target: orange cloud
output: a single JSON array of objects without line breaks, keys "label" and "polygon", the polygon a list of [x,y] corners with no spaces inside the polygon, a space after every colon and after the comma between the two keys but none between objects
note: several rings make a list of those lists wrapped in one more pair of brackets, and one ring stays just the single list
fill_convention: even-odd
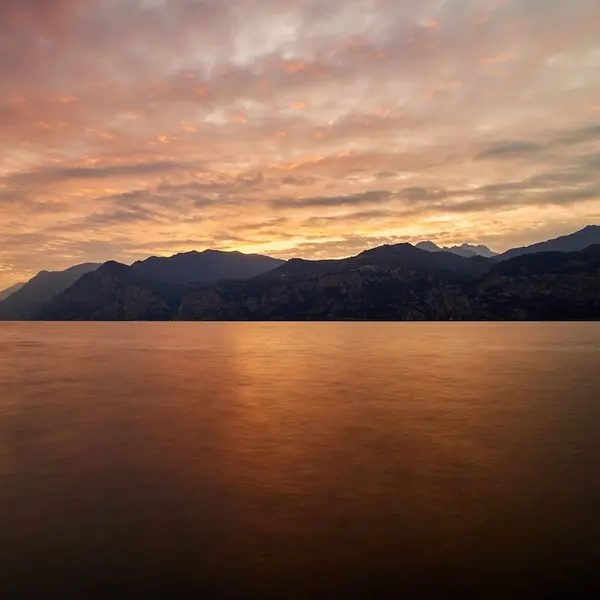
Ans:
[{"label": "orange cloud", "polygon": [[67,127],[67,123],[63,121],[49,121],[44,119],[36,121],[35,125],[39,130],[46,131],[57,131],[63,129]]},{"label": "orange cloud", "polygon": [[462,84],[462,80],[454,80],[439,84],[428,89],[423,92],[423,97],[427,100],[432,100],[443,92],[451,90],[461,86]]},{"label": "orange cloud", "polygon": [[63,95],[57,94],[59,95],[54,96],[54,100],[59,103],[66,104],[73,103],[77,101],[77,97],[71,94],[67,94]]},{"label": "orange cloud", "polygon": [[195,133],[199,130],[196,126],[186,123],[188,122],[182,121],[180,125],[181,132],[182,131],[188,133]]},{"label": "orange cloud", "polygon": [[478,60],[479,63],[485,65],[492,65],[501,63],[505,63],[513,60],[516,58],[515,54],[510,52],[506,52],[493,56],[488,56],[480,57]]},{"label": "orange cloud", "polygon": [[129,119],[136,120],[143,120],[145,117],[143,113],[141,111],[133,109],[128,109],[130,110],[125,110],[119,113],[119,116]]},{"label": "orange cloud", "polygon": [[235,123],[241,124],[245,124],[249,122],[249,120],[248,116],[245,112],[241,111],[231,115],[231,121]]},{"label": "orange cloud", "polygon": [[300,102],[292,102],[289,106],[289,108],[296,111],[300,111],[305,110],[309,105],[305,102]]},{"label": "orange cloud", "polygon": [[306,71],[310,68],[310,63],[303,61],[298,60],[296,61],[290,61],[286,63],[284,68],[287,73],[295,73],[299,72]]}]

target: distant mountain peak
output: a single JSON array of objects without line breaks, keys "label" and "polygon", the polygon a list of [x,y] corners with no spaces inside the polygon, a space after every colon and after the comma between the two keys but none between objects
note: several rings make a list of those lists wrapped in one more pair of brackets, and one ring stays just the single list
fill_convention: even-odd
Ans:
[{"label": "distant mountain peak", "polygon": [[106,271],[113,272],[121,272],[131,268],[124,264],[113,260],[111,260],[106,262],[99,267],[97,271],[101,273]]},{"label": "distant mountain peak", "polygon": [[442,248],[430,241],[421,241],[415,245],[415,247],[421,250],[422,250],[430,252],[441,252]]},{"label": "distant mountain peak", "polygon": [[474,245],[466,243],[463,243],[459,246],[448,247],[448,246],[441,247],[430,241],[424,241],[417,243],[415,247],[428,252],[449,252],[467,258],[478,256],[486,258],[491,258],[497,255],[497,254],[484,245]]},{"label": "distant mountain peak", "polygon": [[464,243],[459,246],[456,246],[448,248],[444,248],[445,250],[466,256],[481,256],[487,258],[491,258],[498,255],[486,246],[481,244],[475,245],[467,243]]}]

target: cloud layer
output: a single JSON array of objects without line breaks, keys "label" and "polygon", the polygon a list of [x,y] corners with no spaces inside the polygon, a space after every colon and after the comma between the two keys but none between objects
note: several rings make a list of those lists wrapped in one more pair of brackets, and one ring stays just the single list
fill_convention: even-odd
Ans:
[{"label": "cloud layer", "polygon": [[487,243],[498,250],[570,231],[600,218],[600,4],[595,0],[232,0],[0,0],[0,247],[0,288],[25,278],[43,268],[64,268],[76,262],[113,258],[128,262],[144,256],[211,247],[267,252],[277,256],[335,257],[382,242],[429,239],[445,244],[461,242]]}]

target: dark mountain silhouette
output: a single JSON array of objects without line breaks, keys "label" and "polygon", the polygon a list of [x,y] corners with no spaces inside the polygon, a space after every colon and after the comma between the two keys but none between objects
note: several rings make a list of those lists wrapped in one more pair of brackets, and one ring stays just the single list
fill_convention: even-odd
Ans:
[{"label": "dark mountain silhouette", "polygon": [[110,260],[95,271],[84,275],[72,286],[57,296],[40,309],[37,318],[43,320],[169,320],[178,307],[181,297],[189,288],[183,284],[173,284],[153,281],[145,278],[136,269]]},{"label": "dark mountain silhouette", "polygon": [[546,252],[525,255],[504,261],[493,268],[477,286],[476,297],[478,304],[478,318],[485,319],[516,320],[553,320],[600,319],[600,245],[594,245],[578,252]]},{"label": "dark mountain silhouette", "polygon": [[439,272],[446,272],[474,276],[485,272],[490,269],[492,262],[482,257],[474,257],[464,258],[448,252],[436,253],[424,252],[409,244],[384,245],[383,246],[366,251],[353,258],[344,260],[344,268],[348,268],[360,266],[365,267],[371,266],[393,268],[402,267],[429,270]]},{"label": "dark mountain silhouette", "polygon": [[512,249],[497,257],[500,260],[505,260],[528,254],[532,254],[542,252],[568,252],[579,251],[596,244],[600,244],[600,226],[596,225],[590,225],[581,230],[574,233],[529,246]]},{"label": "dark mountain silhouette", "polygon": [[26,283],[18,283],[0,292],[0,302],[1,302],[22,288],[25,284]]},{"label": "dark mountain silhouette", "polygon": [[200,252],[191,252],[180,254],[170,257],[152,257],[143,261],[138,261],[132,265],[133,269],[148,279],[174,283],[198,282],[215,283],[222,279],[247,279],[269,271],[281,265],[284,261],[265,256],[254,254],[245,254],[238,252],[226,252],[211,250]]},{"label": "dark mountain silhouette", "polygon": [[498,255],[497,254],[484,245],[471,245],[465,243],[459,246],[445,247],[447,246],[441,247],[430,241],[423,241],[416,244],[416,248],[430,252],[448,252],[467,258],[478,256],[486,258],[492,258]]},{"label": "dark mountain silhouette", "polygon": [[28,320],[35,318],[42,305],[73,285],[81,276],[98,268],[98,264],[87,263],[72,267],[66,270],[53,272],[42,271],[10,296],[0,303],[0,320]]},{"label": "dark mountain silhouette", "polygon": [[[352,258],[338,261],[290,261],[280,268],[249,280],[224,280],[214,285],[169,284],[146,279],[134,269],[117,263],[107,263],[96,271],[85,276],[46,305],[38,318],[57,320],[425,320],[525,320],[600,319],[600,245],[573,253],[544,253],[519,257],[498,263],[484,259],[474,260],[443,253],[452,263],[449,269],[445,258],[442,266],[420,256],[435,256],[411,247],[400,245],[377,248]],[[472,266],[456,268],[455,260],[467,264],[486,265],[486,272],[475,273]]]},{"label": "dark mountain silhouette", "polygon": [[193,291],[184,296],[179,311],[179,318],[191,320],[432,320],[537,320],[600,319],[600,245],[577,253],[556,253],[519,257],[494,266],[486,273],[474,279],[452,271],[418,267],[386,265],[354,268],[293,261],[294,271],[282,277],[275,271],[270,275],[243,282],[222,282],[216,286]]},{"label": "dark mountain silhouette", "polygon": [[[171,284],[167,282],[158,282],[142,275],[139,269],[112,262],[105,264],[96,271],[85,276],[43,308],[38,314],[38,318],[52,320],[159,320],[182,317],[190,318],[190,306],[194,305],[194,298],[215,298],[218,290],[224,291],[230,302],[244,302],[245,290],[268,290],[282,280],[303,286],[306,279],[321,274],[354,278],[356,273],[378,274],[379,278],[385,279],[392,275],[398,279],[402,278],[406,292],[412,294],[411,287],[419,280],[425,287],[428,280],[444,281],[444,277],[459,281],[467,281],[488,270],[495,263],[482,258],[467,259],[448,253],[432,254],[421,251],[408,244],[378,247],[347,259],[327,261],[314,261],[292,260],[273,270],[249,280],[224,280],[216,286],[199,282],[192,284]],[[242,318],[245,312],[238,313],[236,307],[227,312],[228,318]],[[283,313],[292,318],[306,318],[309,313],[295,314]],[[423,318],[436,318],[436,313],[425,312]],[[213,318],[202,315],[198,318]],[[368,319],[370,313],[362,316]]]},{"label": "dark mountain silhouette", "polygon": [[467,318],[470,314],[466,298],[462,292],[460,278],[450,273],[430,272],[404,267],[391,268],[361,268],[275,279],[259,278],[243,282],[222,282],[213,287],[197,290],[183,297],[178,317],[185,320],[430,320]]},{"label": "dark mountain silhouette", "polygon": [[[93,269],[95,265],[81,266],[67,272],[73,284],[56,295],[57,286],[40,286],[50,274],[41,274],[0,304],[0,315],[20,313],[16,318],[36,318],[54,320],[212,320],[285,320],[367,319],[378,320],[513,320],[600,319],[600,244],[575,252],[540,252],[498,261],[479,256],[463,257],[447,251],[423,251],[407,243],[377,247],[346,259],[317,261],[293,259],[249,279],[221,279],[217,282],[175,283],[157,280],[165,266],[188,260],[196,266],[214,253],[190,253],[167,259],[151,259],[131,266],[110,262],[80,277],[77,269]],[[16,299],[35,285],[43,291],[27,304]],[[587,236],[598,228],[590,227],[583,230]],[[581,237],[582,232],[559,239]],[[182,277],[186,265],[173,278]],[[60,285],[66,283],[64,273]],[[149,268],[160,263],[159,269]]]},{"label": "dark mountain silhouette", "polygon": [[364,269],[375,268],[380,269],[409,268],[420,269],[435,272],[447,272],[469,276],[477,275],[485,272],[490,269],[493,263],[481,257],[465,258],[446,252],[435,253],[423,251],[409,244],[386,245],[365,251],[356,256],[345,259],[334,260],[311,261],[299,259],[292,259],[280,267],[263,275],[261,278],[287,278],[313,274],[342,272],[354,269]]}]

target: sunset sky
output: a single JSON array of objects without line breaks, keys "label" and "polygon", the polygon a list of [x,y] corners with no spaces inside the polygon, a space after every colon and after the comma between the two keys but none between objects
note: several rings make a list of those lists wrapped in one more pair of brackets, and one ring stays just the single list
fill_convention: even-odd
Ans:
[{"label": "sunset sky", "polygon": [[340,257],[383,243],[429,239],[439,243],[485,243],[497,251],[566,233],[600,221],[600,1],[587,0],[0,0],[0,290],[43,269],[57,269],[83,262],[113,259],[128,262],[151,255],[214,248],[268,253],[280,257]]}]

